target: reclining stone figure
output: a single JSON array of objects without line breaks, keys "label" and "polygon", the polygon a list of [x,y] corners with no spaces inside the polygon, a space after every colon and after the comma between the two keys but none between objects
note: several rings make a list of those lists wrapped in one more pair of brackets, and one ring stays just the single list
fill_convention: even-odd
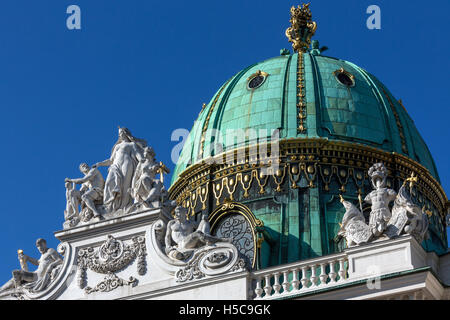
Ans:
[{"label": "reclining stone figure", "polygon": [[220,241],[225,242],[231,242],[230,239],[224,239],[212,236],[209,229],[210,228],[209,223],[204,215],[198,225],[194,222],[190,220],[187,220],[187,209],[180,206],[175,208],[175,215],[174,219],[169,221],[167,225],[165,240],[165,252],[170,258],[178,260],[185,260],[194,250],[204,246],[213,244]]},{"label": "reclining stone figure", "polygon": [[[13,277],[0,288],[0,293],[6,292],[6,291],[20,288],[24,288],[32,292],[38,292],[47,288],[49,284],[55,277],[63,261],[57,252],[53,248],[48,248],[45,240],[41,238],[36,241],[36,246],[41,254],[41,256],[38,260],[26,255],[19,249],[19,259],[21,260],[22,270],[14,270],[12,273]],[[27,270],[26,263],[29,262],[37,266],[38,266],[37,270],[32,272]]]}]

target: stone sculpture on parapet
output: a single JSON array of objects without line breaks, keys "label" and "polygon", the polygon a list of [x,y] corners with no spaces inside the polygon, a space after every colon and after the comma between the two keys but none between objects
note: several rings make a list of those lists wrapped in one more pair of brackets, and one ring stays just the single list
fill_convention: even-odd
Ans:
[{"label": "stone sculpture on parapet", "polygon": [[145,140],[134,137],[128,129],[119,127],[118,134],[118,139],[113,147],[110,158],[92,165],[95,168],[102,166],[108,166],[108,174],[106,179],[103,200],[103,204],[107,213],[112,213],[121,210],[125,212],[133,203],[130,191],[135,170],[139,162],[144,159],[144,148],[148,146]]},{"label": "stone sculpture on parapet", "polygon": [[[21,265],[21,269],[12,271],[13,277],[0,288],[0,295],[7,294],[19,297],[26,291],[33,293],[39,292],[45,290],[48,286],[56,277],[61,267],[63,260],[55,250],[47,247],[46,241],[41,238],[36,241],[36,246],[41,254],[40,259],[35,259],[24,254],[22,250],[18,250],[18,257]],[[34,271],[28,271],[27,261],[39,267]]]},{"label": "stone sculpture on parapet", "polygon": [[[86,163],[82,163],[79,167],[80,171],[84,174],[84,178],[73,179],[67,178],[65,179],[67,192],[66,190],[67,206],[69,211],[68,218],[74,219],[76,216],[73,211],[77,212],[79,202],[81,205],[81,220],[86,221],[93,217],[93,218],[98,220],[101,219],[101,215],[99,206],[101,206],[103,197],[103,191],[105,183],[103,177],[97,168],[91,168]],[[79,191],[73,188],[70,188],[70,183],[81,184],[81,187]]]},{"label": "stone sculpture on parapet", "polygon": [[65,222],[68,226],[73,225],[79,222],[79,208],[81,201],[81,192],[75,188],[75,184],[67,181],[65,182],[66,192],[66,209],[64,213]]},{"label": "stone sculpture on parapet", "polygon": [[[63,225],[64,229],[71,228],[80,224],[90,223],[151,209],[165,207],[172,208],[168,199],[168,194],[163,185],[163,175],[169,171],[162,162],[156,163],[155,154],[152,148],[148,146],[145,140],[134,137],[128,128],[118,128],[118,139],[112,149],[110,158],[90,166],[84,163],[80,165],[80,170],[85,176],[77,179],[65,178],[66,194],[66,209],[64,213],[65,221]],[[108,174],[105,182],[98,168],[102,166],[108,166]],[[80,190],[75,189],[74,184],[81,184]],[[160,179],[155,178],[156,174],[160,174]]]},{"label": "stone sculpture on parapet", "polygon": [[340,200],[346,210],[346,211],[343,217],[340,230],[338,232],[338,237],[345,237],[347,241],[347,246],[350,247],[356,244],[357,245],[368,242],[372,238],[372,234],[370,229],[368,225],[366,224],[364,214],[357,207],[350,202],[344,200],[342,196],[340,196],[341,200]]},{"label": "stone sculpture on parapet", "polygon": [[210,235],[209,230],[209,223],[203,214],[202,219],[198,224],[190,220],[187,220],[187,216],[188,210],[180,206],[175,208],[175,217],[167,225],[165,240],[165,252],[171,259],[183,260],[189,257],[195,249],[221,241],[224,242],[232,242],[228,239],[222,239]]},{"label": "stone sculpture on parapet", "polygon": [[426,238],[429,224],[428,216],[432,213],[427,211],[413,203],[407,191],[406,184],[409,182],[410,191],[415,182],[417,182],[417,177],[412,176],[406,179],[400,188],[397,197],[396,197],[392,211],[392,216],[387,225],[385,234],[390,238],[394,238],[404,233],[412,235],[420,244]]},{"label": "stone sculpture on parapet", "polygon": [[[384,238],[394,238],[406,233],[412,235],[420,244],[427,235],[428,226],[429,224],[427,214],[414,203],[407,191],[406,184],[409,182],[410,191],[415,182],[417,182],[417,177],[412,176],[406,179],[400,188],[398,195],[394,190],[385,188],[387,173],[385,166],[381,163],[376,163],[369,169],[369,173],[374,189],[370,194],[366,196],[365,201],[372,205],[368,225],[366,224],[361,204],[361,210],[348,201],[345,201],[341,195],[341,200],[346,210],[341,223],[341,228],[338,232],[338,236],[346,238],[348,247]],[[389,204],[394,201],[392,212],[389,208]]]},{"label": "stone sculpture on parapet", "polygon": [[396,193],[394,190],[386,188],[387,171],[385,167],[382,163],[376,163],[369,169],[368,174],[371,180],[374,190],[365,197],[364,201],[372,205],[370,216],[369,226],[373,235],[377,237],[381,235],[385,229],[387,224],[391,217],[391,213],[389,208],[389,204],[396,199]]},{"label": "stone sculpture on parapet", "polygon": [[144,150],[144,157],[138,164],[134,174],[132,182],[131,195],[134,200],[134,204],[129,211],[131,212],[140,209],[146,209],[158,207],[160,206],[160,199],[163,192],[164,186],[160,179],[154,178],[159,171],[160,173],[161,165],[155,162],[155,153],[151,147],[146,147]]},{"label": "stone sculpture on parapet", "polygon": [[168,274],[175,276],[177,282],[182,282],[189,281],[209,276],[215,276],[221,274],[246,270],[247,267],[244,259],[230,239],[220,238],[210,234],[210,226],[206,216],[202,216],[201,220],[198,223],[188,218],[188,210],[178,205],[174,210],[174,217],[169,217],[162,215],[159,220],[152,225],[150,232],[150,237],[151,241],[149,251],[150,258],[164,271]]}]

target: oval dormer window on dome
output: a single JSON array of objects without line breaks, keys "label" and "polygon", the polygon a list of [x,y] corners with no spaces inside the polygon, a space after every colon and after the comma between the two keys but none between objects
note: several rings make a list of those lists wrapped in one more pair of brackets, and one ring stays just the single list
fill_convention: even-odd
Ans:
[{"label": "oval dormer window on dome", "polygon": [[258,88],[264,83],[266,79],[269,74],[260,70],[258,70],[258,71],[250,76],[247,80],[247,89],[252,90],[254,90]]},{"label": "oval dormer window on dome", "polygon": [[341,84],[347,87],[353,87],[355,86],[355,82],[354,78],[355,78],[352,74],[342,68],[340,69],[333,72],[333,73],[337,81]]}]

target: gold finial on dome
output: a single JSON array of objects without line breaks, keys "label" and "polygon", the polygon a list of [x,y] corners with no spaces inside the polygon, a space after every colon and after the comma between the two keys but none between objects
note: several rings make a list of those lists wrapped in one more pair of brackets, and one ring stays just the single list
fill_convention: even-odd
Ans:
[{"label": "gold finial on dome", "polygon": [[294,51],[299,52],[306,52],[309,47],[311,42],[311,38],[315,33],[317,26],[316,22],[312,21],[312,16],[311,12],[309,8],[310,3],[297,6],[299,7],[292,6],[290,10],[291,17],[290,19],[291,27],[287,28],[285,33],[288,39],[292,44]]}]

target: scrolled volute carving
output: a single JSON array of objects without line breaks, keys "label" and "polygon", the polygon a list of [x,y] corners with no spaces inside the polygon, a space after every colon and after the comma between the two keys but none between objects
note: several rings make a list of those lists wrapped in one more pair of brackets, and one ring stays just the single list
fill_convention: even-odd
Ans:
[{"label": "scrolled volute carving", "polygon": [[231,240],[233,239],[217,237],[210,234],[210,227],[209,222],[204,215],[201,220],[197,222],[187,219],[187,210],[180,206],[175,209],[175,216],[166,223],[163,219],[158,220],[152,227],[150,231],[151,244],[149,253],[152,259],[164,270],[175,277],[177,282],[184,282],[202,278],[206,276],[213,276],[230,272],[234,272],[244,270],[247,266],[241,254]]},{"label": "scrolled volute carving", "polygon": [[240,257],[239,252],[233,244],[227,243],[222,243],[220,246],[215,248],[207,247],[197,250],[184,268],[179,269],[175,275],[177,279],[177,282],[183,282],[202,278],[206,276],[212,276],[224,273],[228,271],[242,271],[246,270],[246,265],[244,259]]},{"label": "scrolled volute carving", "polygon": [[120,278],[116,275],[113,273],[108,273],[108,274],[104,279],[104,280],[98,283],[94,288],[88,287],[85,288],[85,292],[88,294],[99,291],[102,292],[108,292],[113,290],[119,287],[119,286],[130,285],[134,286],[137,282],[137,281],[138,280],[133,277],[129,277],[129,280],[125,280]]}]

